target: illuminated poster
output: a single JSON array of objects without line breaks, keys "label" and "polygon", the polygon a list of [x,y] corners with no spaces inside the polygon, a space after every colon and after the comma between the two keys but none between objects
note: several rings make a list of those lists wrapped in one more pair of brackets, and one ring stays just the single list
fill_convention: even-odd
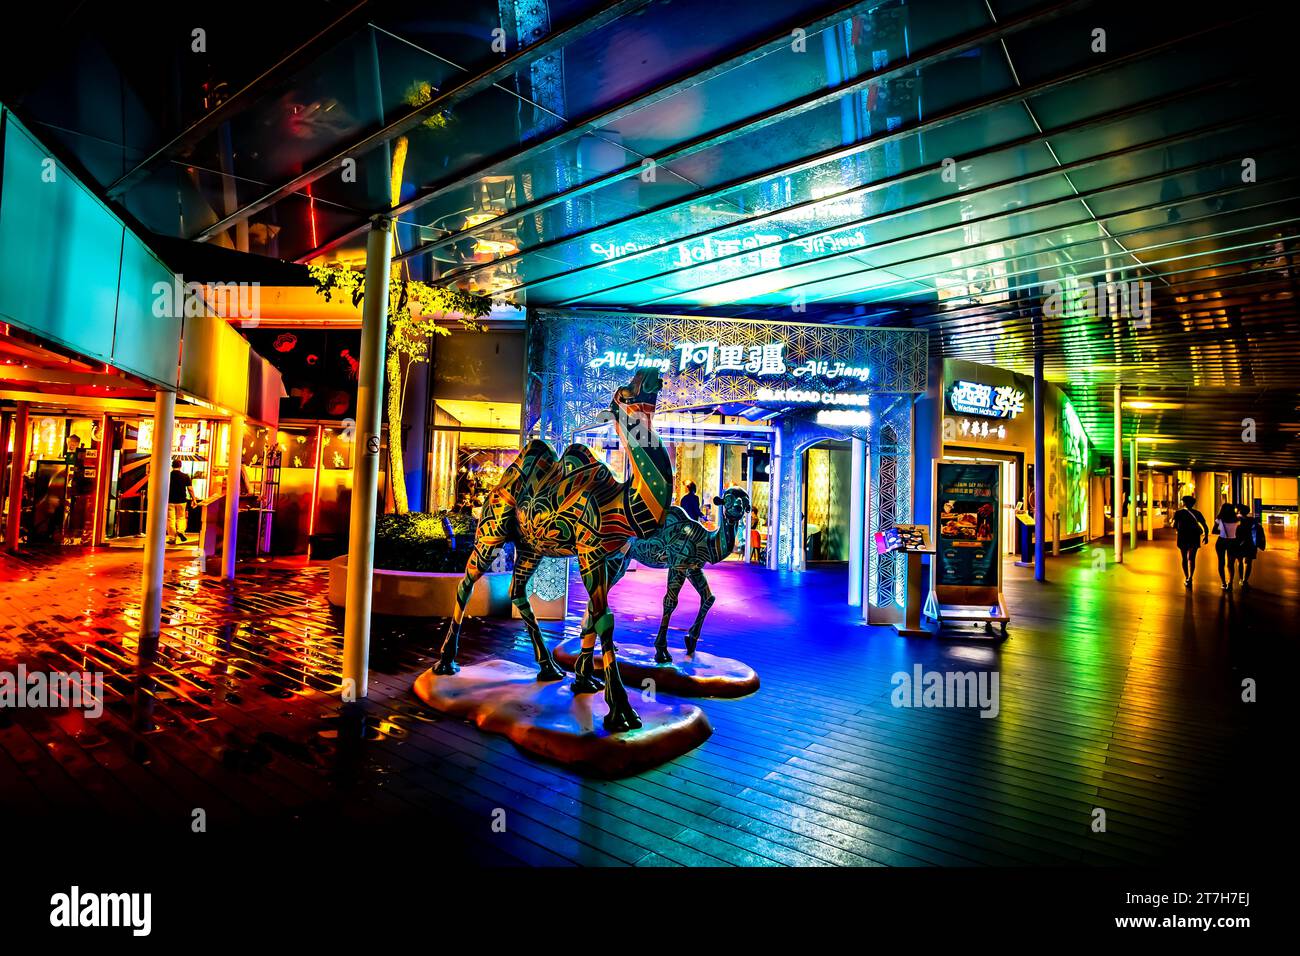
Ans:
[{"label": "illuminated poster", "polygon": [[999,465],[938,462],[936,492],[937,580],[938,585],[973,586],[998,586],[999,580],[997,560],[1000,552],[998,540]]}]

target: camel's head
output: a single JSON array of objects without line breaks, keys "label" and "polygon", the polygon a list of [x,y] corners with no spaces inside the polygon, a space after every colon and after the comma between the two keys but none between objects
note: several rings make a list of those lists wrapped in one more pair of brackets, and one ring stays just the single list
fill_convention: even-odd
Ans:
[{"label": "camel's head", "polygon": [[621,387],[615,391],[610,407],[610,412],[615,413],[620,409],[635,426],[648,435],[660,390],[663,383],[659,372],[655,367],[638,370],[629,384]]},{"label": "camel's head", "polygon": [[726,520],[737,523],[742,522],[745,516],[749,511],[751,506],[749,497],[744,489],[732,487],[725,490],[722,496],[713,498],[714,504],[719,507],[722,517]]},{"label": "camel's head", "polygon": [[626,409],[633,408],[640,405],[648,405],[653,410],[663,383],[659,371],[654,367],[638,370],[629,384],[616,390],[611,407],[618,405]]}]

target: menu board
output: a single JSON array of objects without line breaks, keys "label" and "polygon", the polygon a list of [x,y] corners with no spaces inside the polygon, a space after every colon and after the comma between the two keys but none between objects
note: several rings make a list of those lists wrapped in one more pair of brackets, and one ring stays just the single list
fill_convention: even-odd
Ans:
[{"label": "menu board", "polygon": [[949,462],[937,462],[936,467],[936,507],[937,585],[998,587],[1000,577],[998,532],[1000,471],[998,465]]},{"label": "menu board", "polygon": [[913,551],[926,553],[930,552],[929,526],[910,524],[899,524],[894,527],[875,533],[874,539],[878,555],[897,551]]}]

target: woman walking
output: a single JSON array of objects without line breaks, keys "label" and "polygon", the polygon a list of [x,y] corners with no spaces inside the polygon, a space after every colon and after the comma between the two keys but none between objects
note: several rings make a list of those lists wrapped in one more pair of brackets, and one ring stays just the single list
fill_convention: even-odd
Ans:
[{"label": "woman walking", "polygon": [[[1223,590],[1230,591],[1239,557],[1237,537],[1241,524],[1236,507],[1224,502],[1215,520],[1216,548],[1219,574]],[[1225,562],[1227,567],[1225,576]]]},{"label": "woman walking", "polygon": [[1242,589],[1250,587],[1249,581],[1251,573],[1259,548],[1263,546],[1263,530],[1257,518],[1251,515],[1248,505],[1238,504],[1237,509],[1241,517],[1241,521],[1237,536],[1239,556],[1242,563],[1242,576],[1241,585]]},{"label": "woman walking", "polygon": [[1173,521],[1177,537],[1177,546],[1180,552],[1186,588],[1191,588],[1196,564],[1197,551],[1203,543],[1208,543],[1209,529],[1202,514],[1194,508],[1195,500],[1194,496],[1184,496],[1182,500],[1183,506],[1175,513]]}]

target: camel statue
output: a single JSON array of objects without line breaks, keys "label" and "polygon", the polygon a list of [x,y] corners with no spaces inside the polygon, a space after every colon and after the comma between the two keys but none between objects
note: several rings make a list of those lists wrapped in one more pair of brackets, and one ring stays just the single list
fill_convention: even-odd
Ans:
[{"label": "camel statue", "polygon": [[742,488],[727,488],[722,496],[712,499],[719,510],[718,528],[710,532],[675,506],[670,509],[662,527],[651,536],[633,541],[619,578],[632,558],[649,567],[669,569],[667,589],[663,603],[663,615],[655,643],[656,651],[655,660],[659,663],[673,663],[667,648],[667,631],[672,614],[678,603],[679,592],[686,580],[690,581],[700,597],[699,610],[685,637],[687,655],[694,654],[704,619],[715,600],[702,569],[704,564],[713,564],[723,560],[735,550],[738,531],[750,509],[750,498]]},{"label": "camel statue", "polygon": [[[668,586],[663,603],[663,615],[655,643],[657,663],[673,663],[667,648],[667,630],[683,584],[689,579],[701,598],[699,610],[684,639],[688,655],[694,655],[704,620],[715,600],[702,569],[704,564],[714,564],[727,558],[736,548],[738,530],[750,508],[750,498],[742,488],[725,489],[723,496],[713,498],[720,515],[718,527],[711,532],[687,516],[681,508],[674,506],[669,509],[661,528],[650,536],[632,541],[613,583],[621,579],[633,558],[648,567],[669,569]],[[584,642],[590,626],[589,618],[584,616],[582,627]]]},{"label": "camel statue", "polygon": [[[547,443],[534,438],[508,468],[483,507],[474,543],[435,673],[452,674],[459,670],[455,661],[466,604],[476,581],[489,569],[495,552],[507,541],[517,544],[510,594],[533,643],[541,681],[561,680],[564,674],[545,645],[527,597],[526,585],[543,556],[575,557],[590,601],[584,620],[593,623],[584,633],[573,686],[574,693],[593,693],[602,689],[610,712],[604,719],[605,730],[616,732],[641,727],[640,718],[630,704],[619,674],[613,637],[614,619],[608,607],[608,593],[623,568],[629,539],[651,536],[664,521],[672,491],[671,460],[651,425],[662,381],[656,368],[638,371],[629,384],[616,390],[608,412],[631,463],[632,478],[620,483],[584,444],[571,445],[559,460]],[[594,677],[594,644],[600,636],[604,682]]]}]

